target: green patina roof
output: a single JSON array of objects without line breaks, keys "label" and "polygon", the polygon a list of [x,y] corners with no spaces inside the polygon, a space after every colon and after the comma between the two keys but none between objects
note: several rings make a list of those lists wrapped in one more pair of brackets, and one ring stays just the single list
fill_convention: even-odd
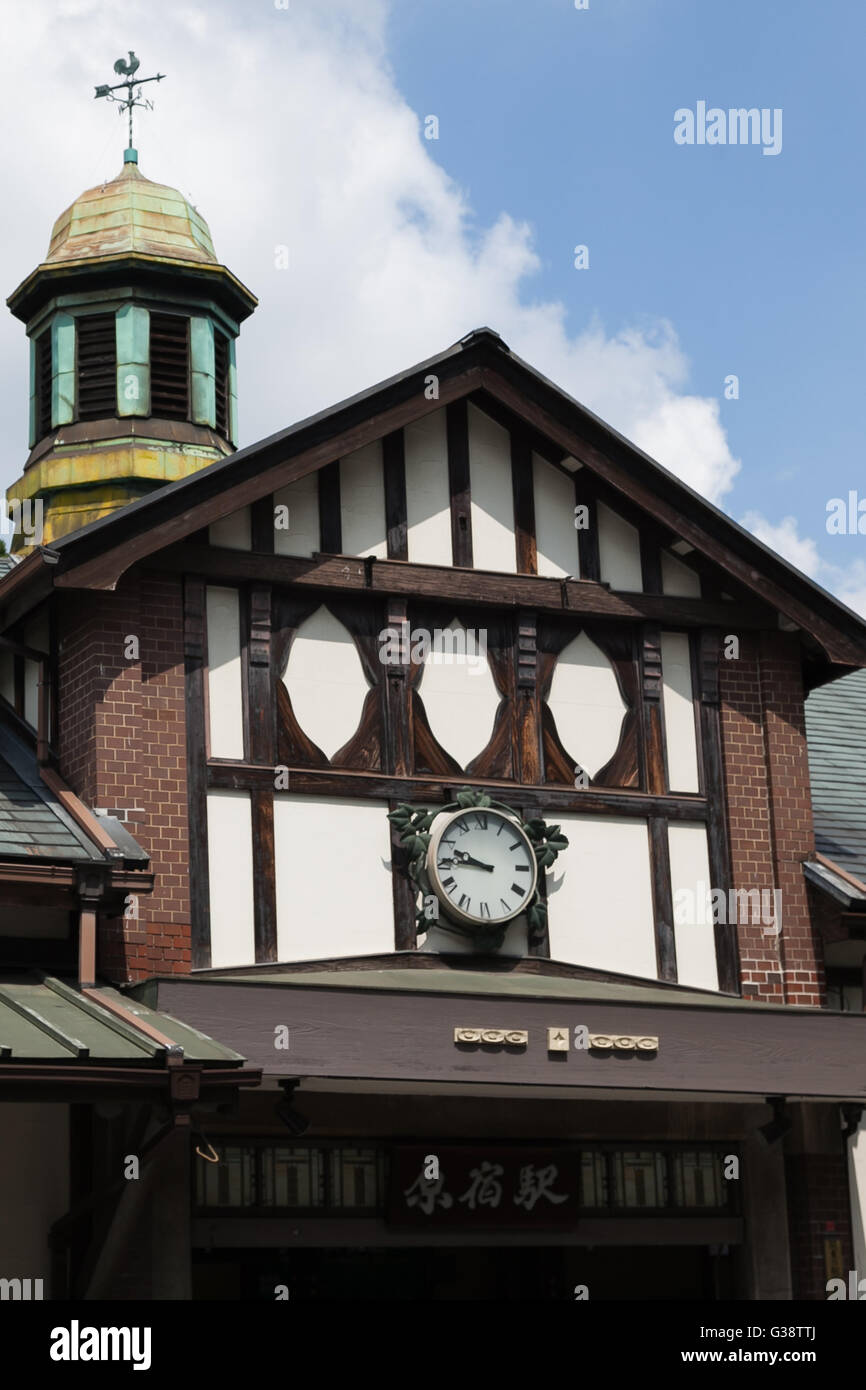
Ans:
[{"label": "green patina roof", "polygon": [[[35,973],[0,978],[0,1081],[4,1061],[16,1064],[39,1062],[108,1065],[161,1065],[167,1054],[167,1047],[100,1006],[93,998],[83,996],[72,986],[56,978]],[[238,1066],[244,1059],[239,1054],[177,1020],[124,997],[109,987],[94,991],[102,999],[114,1001],[182,1047],[184,1062]]]},{"label": "green patina roof", "polygon": [[121,254],[136,253],[215,265],[217,260],[207,223],[192,205],[176,190],[148,179],[140,172],[136,163],[129,162],[115,179],[84,192],[60,215],[54,226],[45,265],[66,264]]},{"label": "green patina roof", "polygon": [[[714,1008],[755,1011],[762,1004],[740,997],[680,987],[641,983],[632,979],[600,980],[511,972],[417,967],[377,969],[297,971],[289,966],[268,971],[252,969],[227,972],[198,971],[182,980],[183,985],[198,984],[218,988],[224,984],[298,988],[357,989],[380,991],[493,996],[504,998],[530,998],[593,1001],[603,1003]],[[137,996],[157,1001],[160,979],[154,979],[134,988]],[[160,978],[178,984],[178,976]],[[813,1008],[804,1006],[801,1011],[816,1012]],[[774,1010],[780,1006],[765,1005]]]},{"label": "green patina roof", "polygon": [[866,670],[859,670],[817,689],[810,694],[805,707],[811,786],[817,850],[866,883]]}]

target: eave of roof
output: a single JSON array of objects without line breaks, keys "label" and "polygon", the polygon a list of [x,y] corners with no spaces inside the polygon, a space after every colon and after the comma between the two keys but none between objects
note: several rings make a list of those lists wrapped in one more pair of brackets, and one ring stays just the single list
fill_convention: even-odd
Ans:
[{"label": "eave of roof", "polygon": [[840,869],[866,883],[866,693],[866,671],[857,671],[812,693],[806,703],[805,716],[813,811],[817,848]]},{"label": "eave of roof", "polygon": [[159,281],[180,279],[209,286],[215,297],[225,300],[239,323],[253,312],[259,302],[256,297],[224,264],[195,261],[133,251],[124,251],[100,257],[40,264],[19,284],[6,301],[11,313],[25,324],[58,292],[67,292],[74,284],[78,289],[118,286],[132,276],[139,284],[144,276]]},{"label": "eave of roof", "polygon": [[856,887],[851,877],[838,871],[837,866],[831,866],[829,862],[806,861],[803,866],[804,874],[808,881],[821,891],[825,893],[846,910],[861,913],[866,909],[866,887]]},{"label": "eave of roof", "polygon": [[99,1066],[150,1067],[167,1064],[169,1048],[155,1041],[145,1030],[125,1022],[100,1004],[100,1000],[121,1004],[146,1026],[168,1036],[176,1050],[175,1059],[203,1066],[240,1067],[245,1060],[240,1054],[175,1019],[137,1002],[122,998],[116,990],[107,987],[91,990],[87,997],[64,981],[37,972],[0,978],[0,1081],[2,1085],[5,1063],[88,1064]]},{"label": "eave of roof", "polygon": [[[0,864],[19,864],[36,870],[45,865],[105,864],[112,870],[121,869],[145,870],[150,858],[121,824],[109,817],[89,821],[89,829],[76,820],[54,791],[42,778],[34,753],[0,720]],[[54,782],[65,794],[65,785],[55,778]]]},{"label": "eave of roof", "polygon": [[[55,543],[58,560],[55,581],[74,569],[82,575],[89,560],[139,537],[139,546],[129,548],[131,565],[140,551],[158,549],[160,528],[171,518],[182,517],[163,541],[165,545],[199,528],[195,507],[226,491],[225,515],[236,507],[228,489],[262,475],[262,494],[268,490],[267,471],[347,430],[389,405],[424,400],[423,383],[432,371],[443,380],[476,374],[471,389],[485,388],[484,369],[500,374],[535,407],[541,407],[549,418],[565,415],[587,439],[586,453],[605,453],[644,490],[649,478],[659,482],[675,504],[683,530],[690,524],[719,539],[738,560],[739,577],[743,583],[742,565],[750,566],[745,579],[758,593],[768,579],[797,602],[798,614],[812,613],[822,647],[840,668],[866,664],[866,622],[734,521],[508,349],[496,333],[481,328],[438,355],[191,475],[168,485]],[[324,466],[324,457],[297,476]],[[0,580],[0,604],[4,601],[7,580]],[[827,629],[839,635],[839,642],[828,641]],[[434,400],[417,411],[439,408]]]},{"label": "eave of roof", "polygon": [[[741,997],[683,987],[641,983],[633,979],[603,980],[546,975],[430,968],[423,969],[407,968],[299,971],[289,965],[262,972],[254,968],[216,973],[201,970],[183,978],[183,984],[215,989],[239,985],[297,990],[358,990],[375,992],[467,996],[507,999],[572,1000],[679,1008],[721,1009],[753,1013],[763,1008],[777,1013],[780,1005],[764,1005]],[[177,983],[177,976],[158,976],[131,988],[136,997],[158,997],[160,983]],[[811,1006],[786,1006],[786,1012],[793,1009],[808,1015],[828,1012]]]}]

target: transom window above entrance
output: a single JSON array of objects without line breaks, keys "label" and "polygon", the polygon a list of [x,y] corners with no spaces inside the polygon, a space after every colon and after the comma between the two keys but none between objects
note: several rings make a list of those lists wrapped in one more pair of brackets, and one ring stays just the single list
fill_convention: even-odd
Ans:
[{"label": "transom window above entrance", "polygon": [[738,1155],[735,1146],[641,1145],[541,1146],[537,1148],[489,1144],[489,1152],[462,1146],[427,1144],[429,1155],[398,1145],[241,1143],[212,1141],[220,1162],[196,1161],[195,1203],[200,1210],[340,1211],[362,1215],[383,1215],[398,1222],[427,1216],[433,1226],[444,1218],[452,1225],[456,1214],[470,1221],[476,1209],[488,1221],[497,1217],[548,1213],[559,1208],[613,1216],[638,1211],[648,1215],[669,1215],[672,1211],[732,1215],[738,1210]]}]

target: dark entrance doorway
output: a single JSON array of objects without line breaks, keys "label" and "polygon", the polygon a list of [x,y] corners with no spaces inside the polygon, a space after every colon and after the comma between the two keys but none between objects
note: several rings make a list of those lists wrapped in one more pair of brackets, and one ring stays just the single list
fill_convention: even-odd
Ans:
[{"label": "dark entrance doorway", "polygon": [[499,1246],[422,1247],[220,1251],[195,1255],[193,1297],[199,1299],[274,1300],[276,1286],[285,1285],[291,1301],[392,1300],[459,1301],[575,1300],[577,1286],[587,1287],[590,1300],[710,1300],[737,1297],[733,1285],[735,1260],[700,1246],[577,1247]]}]

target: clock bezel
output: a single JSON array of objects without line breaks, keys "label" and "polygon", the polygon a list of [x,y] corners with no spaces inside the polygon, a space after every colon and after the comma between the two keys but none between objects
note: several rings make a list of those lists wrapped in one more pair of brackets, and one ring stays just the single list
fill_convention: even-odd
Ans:
[{"label": "clock bezel", "polygon": [[[464,925],[476,929],[486,929],[504,927],[528,912],[536,896],[538,887],[538,865],[533,844],[516,814],[491,806],[467,806],[448,813],[443,813],[441,824],[432,830],[425,867],[428,879],[447,916]],[[494,918],[483,918],[466,912],[457,906],[442,887],[436,862],[440,843],[449,826],[455,821],[478,812],[505,820],[524,842],[528,851],[532,872],[532,881],[524,902],[515,912]]]}]

